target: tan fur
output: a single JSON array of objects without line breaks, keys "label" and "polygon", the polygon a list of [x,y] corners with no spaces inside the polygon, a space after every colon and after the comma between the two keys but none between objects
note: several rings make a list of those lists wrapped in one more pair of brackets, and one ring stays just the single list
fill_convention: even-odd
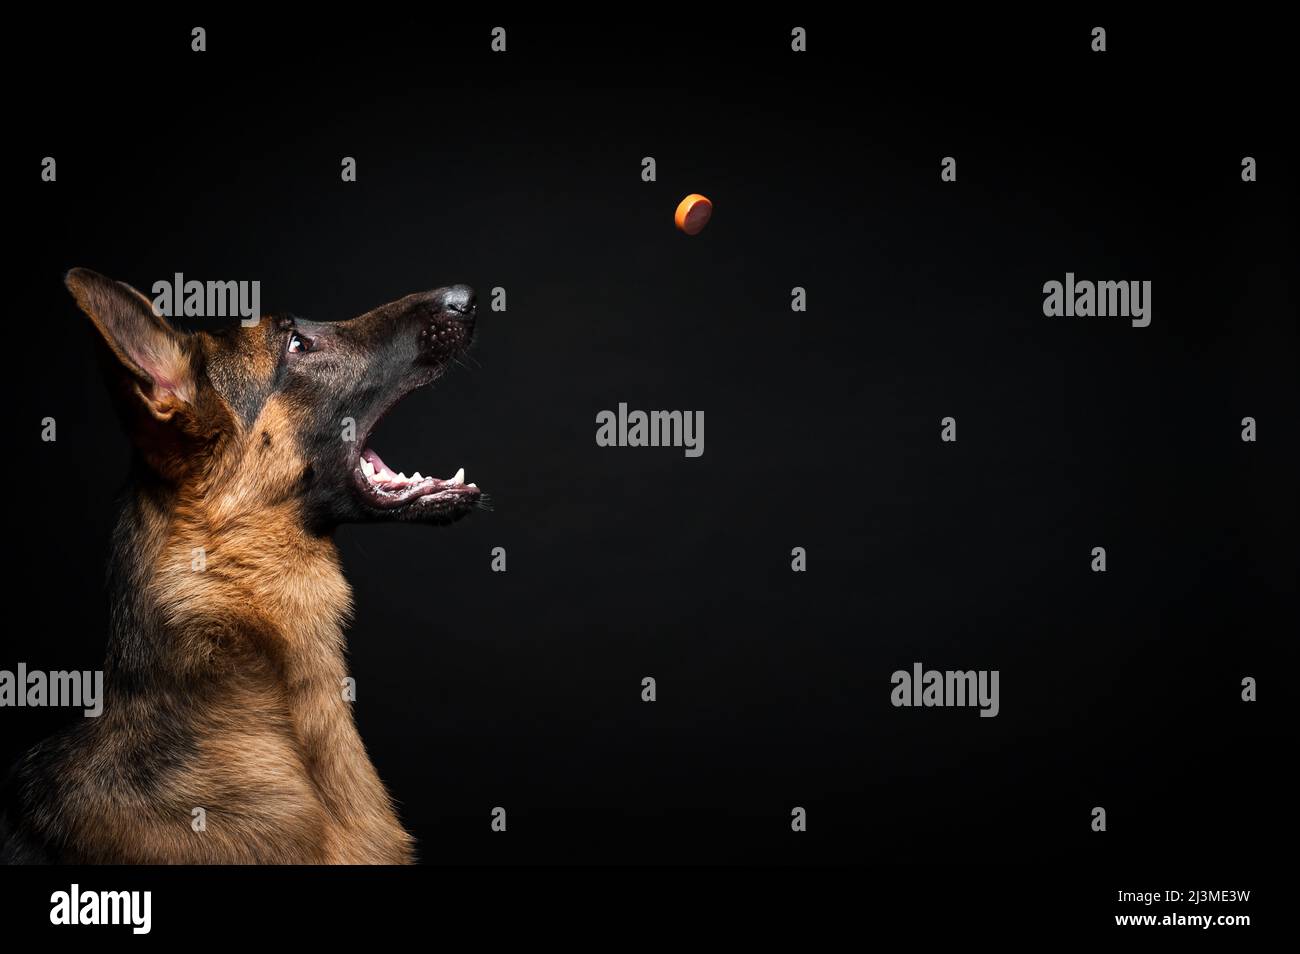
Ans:
[{"label": "tan fur", "polygon": [[[121,366],[112,382],[141,463],[140,481],[119,529],[114,560],[115,599],[103,714],[34,749],[20,775],[22,851],[63,860],[118,863],[411,863],[414,847],[364,749],[347,699],[344,627],[351,614],[351,597],[332,538],[309,529],[302,488],[312,467],[300,445],[319,395],[277,389],[284,334],[269,322],[222,336],[177,332],[150,311],[143,295],[91,272],[74,269],[66,281]],[[359,322],[387,321],[390,313],[382,308]],[[193,828],[196,808],[206,813],[204,831]]]},{"label": "tan fur", "polygon": [[[149,582],[158,603],[191,643],[182,655],[198,669],[217,672],[237,661],[238,669],[224,684],[233,691],[228,705],[216,711],[194,768],[175,781],[179,804],[208,805],[208,837],[184,839],[206,861],[259,844],[279,844],[278,857],[227,859],[398,864],[411,860],[411,841],[396,819],[387,794],[366,755],[344,695],[344,624],[351,612],[351,597],[332,540],[306,535],[294,499],[284,494],[305,464],[292,453],[292,412],[273,398],[246,433],[270,434],[279,452],[266,461],[251,438],[227,440],[221,459],[212,462],[204,475],[182,486],[170,514],[160,515],[153,531],[157,570]],[[205,551],[206,571],[194,573],[191,563],[199,546]],[[234,797],[237,811],[222,809]],[[165,858],[174,850],[169,844],[159,852]]]}]

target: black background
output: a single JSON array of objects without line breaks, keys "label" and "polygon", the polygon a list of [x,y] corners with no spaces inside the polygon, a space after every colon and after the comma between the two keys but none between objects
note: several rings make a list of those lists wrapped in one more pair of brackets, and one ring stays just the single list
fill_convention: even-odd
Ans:
[{"label": "black background", "polygon": [[[403,294],[454,282],[507,289],[507,312],[483,311],[470,366],[402,403],[372,442],[393,468],[448,476],[461,464],[496,504],[453,527],[349,526],[337,535],[358,608],[349,636],[360,732],[426,862],[1089,862],[1130,858],[1221,860],[1239,866],[1274,853],[1283,804],[1296,580],[1296,211],[1282,34],[1274,27],[1107,19],[1109,52],[1090,52],[1091,18],[809,22],[809,53],[791,54],[786,21],[702,24],[686,18],[543,26],[508,22],[509,53],[489,52],[491,25],[351,13],[284,24],[199,18],[36,22],[10,36],[30,64],[15,72],[9,148],[13,257],[5,351],[18,443],[6,475],[11,616],[0,666],[98,669],[108,613],[101,578],[128,452],[96,372],[89,326],[60,284],[64,270],[81,264],[145,289],[167,277],[261,280],[263,307],[319,320],[348,318]],[[891,707],[890,674],[917,661],[935,669],[1000,669],[1002,713]],[[596,447],[594,415],[619,405],[705,411],[705,453]],[[1153,323],[1043,317],[1041,285],[1070,271],[1085,280],[1152,280]],[[75,714],[24,709],[0,713],[5,764]],[[695,190],[714,200],[714,220],[694,239],[672,228],[675,203]],[[191,26],[208,27],[208,53],[189,52]],[[1260,702],[1239,701],[1244,675],[1260,679]],[[1109,572],[1090,572],[1091,547],[1107,547]],[[808,549],[808,573],[790,572],[791,547]],[[940,182],[940,158],[957,157],[958,182]],[[340,182],[341,157],[357,158],[359,182]],[[1259,160],[1259,182],[1240,181],[1242,156]],[[508,809],[509,832],[490,832],[490,809]],[[44,155],[57,157],[58,183],[39,181]],[[789,310],[794,285],[808,288],[807,314]],[[489,572],[494,546],[508,549],[508,573]],[[794,805],[808,808],[808,832],[789,831]],[[639,701],[643,676],[658,679],[658,702]],[[58,419],[58,443],[39,441],[44,416]],[[1259,420],[1258,443],[1239,440],[1245,415]],[[1108,833],[1089,830],[1095,805],[1108,809]],[[938,439],[946,415],[958,419],[958,443]],[[641,157],[657,158],[658,182],[641,181]]]}]

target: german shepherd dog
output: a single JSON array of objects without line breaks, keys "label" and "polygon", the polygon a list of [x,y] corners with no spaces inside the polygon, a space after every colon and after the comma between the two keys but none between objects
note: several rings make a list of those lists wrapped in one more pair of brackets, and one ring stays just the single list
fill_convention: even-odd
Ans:
[{"label": "german shepherd dog", "polygon": [[175,330],[133,287],[75,268],[65,282],[102,337],[111,390],[134,448],[131,491],[114,534],[108,577],[112,602],[103,712],[36,746],[15,765],[6,783],[0,819],[0,861],[20,863],[411,863],[414,848],[359,738],[347,696],[343,630],[352,601],[331,533],[342,522],[386,520],[446,524],[483,505],[482,493],[459,472],[446,480],[393,472],[366,443],[376,423],[402,397],[437,378],[471,343],[476,313],[474,293],[462,284],[410,295],[350,320],[323,324],[281,317],[214,332]]}]

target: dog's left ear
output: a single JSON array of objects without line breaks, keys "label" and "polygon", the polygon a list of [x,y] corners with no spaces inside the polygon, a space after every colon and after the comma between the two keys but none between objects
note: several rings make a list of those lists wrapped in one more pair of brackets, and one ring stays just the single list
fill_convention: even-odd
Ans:
[{"label": "dog's left ear", "polygon": [[65,276],[65,282],[81,309],[91,318],[108,347],[129,375],[136,391],[153,417],[160,421],[167,421],[194,401],[196,379],[193,354],[185,333],[174,329],[160,316],[155,313],[151,302],[136,289],[84,268],[74,268]]}]

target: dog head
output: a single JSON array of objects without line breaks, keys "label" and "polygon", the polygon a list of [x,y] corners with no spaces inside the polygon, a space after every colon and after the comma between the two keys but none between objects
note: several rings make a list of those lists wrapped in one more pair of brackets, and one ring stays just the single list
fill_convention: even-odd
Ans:
[{"label": "dog head", "polygon": [[131,287],[80,267],[69,272],[65,282],[83,311],[90,317],[107,347],[110,382],[147,478],[204,502],[211,511],[232,518],[269,507],[296,507],[305,525],[323,533],[344,522],[392,520],[446,523],[462,517],[483,501],[478,486],[464,481],[463,470],[445,479],[393,472],[367,443],[376,424],[402,397],[437,378],[471,344],[477,311],[472,289],[458,285],[412,294],[347,321],[321,323],[274,317],[218,331],[182,331],[157,314],[151,301]]}]

